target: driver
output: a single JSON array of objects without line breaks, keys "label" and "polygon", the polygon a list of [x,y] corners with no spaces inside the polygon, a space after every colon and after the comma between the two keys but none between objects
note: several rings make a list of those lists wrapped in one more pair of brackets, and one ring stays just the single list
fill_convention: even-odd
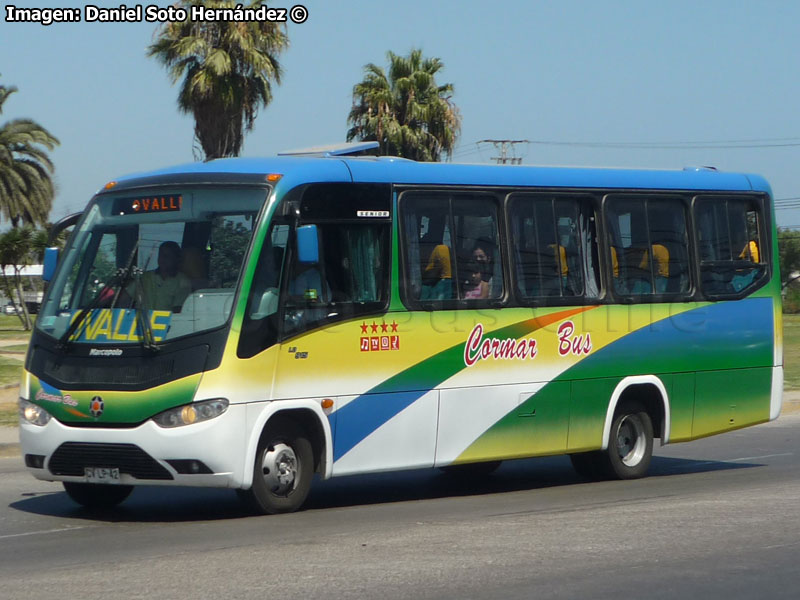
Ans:
[{"label": "driver", "polygon": [[[157,269],[145,272],[142,276],[141,281],[145,300],[150,310],[168,310],[174,312],[180,312],[183,302],[192,290],[191,283],[188,277],[179,270],[181,258],[181,248],[175,241],[166,241],[160,245],[158,255],[158,265]],[[127,292],[133,297],[133,287]]]}]

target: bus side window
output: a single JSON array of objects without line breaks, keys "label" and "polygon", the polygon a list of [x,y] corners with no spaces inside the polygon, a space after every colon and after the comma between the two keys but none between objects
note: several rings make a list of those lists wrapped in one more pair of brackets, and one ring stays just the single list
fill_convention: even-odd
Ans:
[{"label": "bus side window", "polygon": [[288,280],[285,288],[282,337],[298,334],[330,321],[381,312],[387,305],[389,292],[390,260],[389,242],[390,228],[388,222],[343,222],[321,222],[317,224],[319,239],[319,261],[315,264],[301,264],[297,259],[296,248],[292,247],[292,258],[287,269]]},{"label": "bus side window", "polygon": [[717,299],[737,296],[761,282],[766,274],[765,247],[761,239],[761,216],[757,205],[754,201],[739,199],[718,199],[700,196],[695,203],[695,215],[698,239],[702,291],[708,298]]},{"label": "bus side window", "polygon": [[478,301],[501,297],[504,293],[502,263],[500,252],[497,197],[489,194],[416,192],[407,192],[402,196],[400,213],[405,269],[405,298],[411,302],[424,302],[429,309],[437,305],[428,303],[448,303],[452,306],[470,305]]},{"label": "bus side window", "polygon": [[599,282],[597,264],[597,243],[592,209],[587,199],[556,196],[514,194],[511,198],[508,220],[511,228],[512,253],[515,270],[517,292],[524,298],[561,297],[581,297],[595,298],[599,296]]},{"label": "bus side window", "polygon": [[614,291],[621,296],[642,296],[687,294],[690,288],[690,278],[687,225],[684,202],[681,198],[652,196],[611,196],[607,201],[606,222],[610,239],[609,261]]}]

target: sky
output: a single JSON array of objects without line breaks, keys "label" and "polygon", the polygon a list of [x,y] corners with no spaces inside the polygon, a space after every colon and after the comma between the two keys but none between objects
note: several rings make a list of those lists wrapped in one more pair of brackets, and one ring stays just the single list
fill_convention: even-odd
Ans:
[{"label": "sky", "polygon": [[[242,156],[274,156],[278,151],[345,141],[353,86],[361,80],[365,63],[387,64],[386,51],[405,54],[415,47],[445,63],[437,83],[452,83],[463,123],[453,162],[488,163],[497,153],[483,139],[525,139],[531,142],[514,147],[523,164],[680,169],[687,166],[712,166],[725,171],[757,173],[768,178],[778,203],[778,226],[800,227],[800,35],[800,3],[793,0],[714,1],[585,0],[480,2],[472,0],[304,0],[309,18],[302,24],[288,23],[289,49],[279,57],[285,73],[281,85],[273,87],[273,103],[260,111],[254,130],[247,136]],[[177,91],[162,66],[145,55],[159,23],[58,23],[50,25],[6,22],[6,1],[0,19],[0,84],[20,88],[5,104],[0,123],[16,118],[32,118],[61,140],[53,155],[57,188],[51,220],[82,209],[96,190],[119,175],[193,161],[193,119],[177,111]],[[20,8],[70,7],[84,9],[83,2],[42,2],[13,1]],[[291,9],[294,0],[277,0],[268,6]],[[118,7],[121,2],[94,2],[97,6]]]}]

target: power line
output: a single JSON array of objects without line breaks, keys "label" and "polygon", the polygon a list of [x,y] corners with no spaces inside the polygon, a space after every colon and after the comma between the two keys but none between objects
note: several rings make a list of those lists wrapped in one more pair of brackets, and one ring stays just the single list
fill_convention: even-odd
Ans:
[{"label": "power line", "polygon": [[796,209],[800,208],[800,197],[789,197],[785,198],[779,198],[774,200],[775,210],[787,210]]},{"label": "power line", "polygon": [[478,146],[482,143],[491,143],[497,150],[500,156],[491,157],[491,160],[495,160],[499,164],[521,164],[522,160],[521,156],[516,156],[515,147],[520,144],[527,144],[530,140],[492,139],[486,139],[477,142]]},{"label": "power line", "polygon": [[[508,140],[498,140],[490,139],[477,141],[476,146],[482,143],[503,144],[516,144],[521,143],[537,145],[568,147],[597,148],[624,149],[670,150],[685,149],[740,149],[800,147],[800,136],[793,137],[730,139],[725,140],[665,141],[638,142],[626,141],[577,141],[542,139]],[[502,145],[499,149],[501,160],[503,157],[503,148]],[[506,147],[506,159],[510,148]],[[459,150],[455,155],[459,154],[464,150]],[[491,159],[496,161],[498,156]]]},{"label": "power line", "polygon": [[575,141],[543,140],[529,140],[529,144],[569,147],[632,149],[742,149],[777,147],[800,147],[800,137],[790,137],[788,138],[772,138],[725,140],[695,141],[622,142],[597,142]]}]

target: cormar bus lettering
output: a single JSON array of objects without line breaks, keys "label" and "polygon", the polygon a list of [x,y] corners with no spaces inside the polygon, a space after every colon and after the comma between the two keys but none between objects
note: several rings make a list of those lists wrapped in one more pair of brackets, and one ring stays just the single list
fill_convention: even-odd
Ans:
[{"label": "cormar bus lettering", "polygon": [[574,324],[570,319],[561,324],[558,329],[559,347],[558,346],[559,355],[563,357],[570,354],[576,355],[589,354],[592,349],[592,343],[590,334],[580,335],[571,338],[575,329]]},{"label": "cormar bus lettering", "polygon": [[496,360],[517,359],[522,360],[535,358],[537,354],[537,341],[533,339],[525,339],[519,340],[512,338],[500,339],[491,337],[483,338],[484,326],[479,323],[473,329],[469,336],[464,349],[464,361],[466,366],[472,366],[482,359],[492,358]]},{"label": "cormar bus lettering", "polygon": [[78,402],[72,399],[71,395],[67,394],[62,396],[48,393],[41,389],[37,392],[35,397],[37,401],[42,401],[63,404],[67,406],[77,406]]}]

